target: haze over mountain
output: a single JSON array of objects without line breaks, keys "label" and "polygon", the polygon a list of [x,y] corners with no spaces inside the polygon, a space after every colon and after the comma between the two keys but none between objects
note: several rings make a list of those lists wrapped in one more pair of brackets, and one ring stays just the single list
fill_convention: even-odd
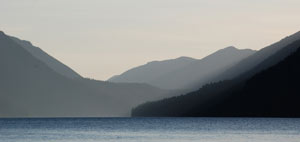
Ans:
[{"label": "haze over mountain", "polygon": [[[122,83],[111,83],[86,79],[82,78],[71,79],[68,73],[66,76],[59,73],[52,68],[57,66],[50,67],[40,59],[41,58],[51,62],[56,60],[46,55],[38,49],[33,49],[31,53],[26,48],[32,48],[29,46],[22,46],[13,39],[2,32],[0,32],[0,111],[0,117],[94,117],[117,116],[128,116],[131,108],[137,105],[150,100],[155,100],[163,98],[170,92],[144,84]],[[67,67],[62,64],[58,67]]]},{"label": "haze over mountain", "polygon": [[[218,81],[228,79],[232,79],[240,75],[244,75],[245,77],[245,74],[252,75],[275,64],[278,60],[274,60],[274,62],[267,63],[260,67],[255,69],[253,68],[285,47],[294,42],[300,39],[300,31],[298,32],[283,39],[260,50],[251,56],[234,65],[230,67],[224,72],[214,77],[210,80]],[[283,53],[282,56],[278,55],[279,59],[280,60],[290,53]],[[252,70],[251,73],[247,71],[251,70]]]},{"label": "haze over mountain", "polygon": [[[223,81],[206,85],[197,91],[186,94],[178,97],[174,97],[155,102],[147,103],[135,108],[132,112],[132,116],[206,116],[231,117],[236,116],[257,117],[300,117],[299,105],[300,93],[299,87],[300,73],[299,61],[300,59],[300,37],[298,40],[280,49],[255,66],[244,74],[232,80]],[[273,51],[270,46],[261,51]],[[277,43],[278,46],[281,43]]]},{"label": "haze over mountain", "polygon": [[[242,50],[231,47],[220,50],[200,60],[186,57],[163,61],[156,61],[130,70],[119,76],[115,76],[110,80],[125,80],[132,83],[113,83],[87,79],[83,78],[74,71],[29,42],[12,37],[0,32],[0,117],[93,117],[116,116],[129,116],[130,110],[134,107],[140,105],[132,111],[133,116],[269,116],[300,117],[300,113],[295,109],[299,107],[295,100],[299,100],[297,86],[299,75],[298,60],[299,62],[300,32],[288,37],[257,52],[248,49]],[[198,87],[210,81],[217,81],[204,86],[199,90],[180,96],[176,96],[183,93],[180,89],[171,91],[159,88],[173,88]],[[232,80],[218,81],[232,78]],[[139,83],[133,83],[136,79]]]},{"label": "haze over mountain", "polygon": [[212,77],[224,71],[229,67],[255,53],[255,51],[248,49],[240,50],[236,48],[231,46],[220,50],[202,59],[198,60],[186,57],[183,57],[171,60],[159,61],[151,62],[145,65],[141,66],[131,69],[120,75],[112,77],[109,81],[114,82],[132,82],[145,83],[150,84],[154,86],[166,89],[177,89],[190,88],[196,81],[199,88],[201,85],[198,80],[203,80],[202,84],[207,83],[206,78]]},{"label": "haze over mountain", "polygon": [[[245,58],[255,53],[255,51],[248,49],[243,49],[241,50],[231,46],[217,51],[216,52],[190,64],[183,67],[177,70],[175,70],[162,76],[158,77],[158,79],[153,81],[152,83],[157,85],[158,86],[164,86],[163,88],[175,89],[176,88],[188,88],[193,90],[194,88],[198,88],[206,83],[210,82],[211,81],[205,79],[208,78],[213,77],[216,75],[224,71],[234,64],[235,64]],[[201,81],[203,82],[198,82]],[[195,85],[196,87],[193,86]]]},{"label": "haze over mountain", "polygon": [[15,37],[11,36],[10,37],[11,39],[20,45],[29,52],[35,57],[43,62],[52,69],[58,73],[64,76],[71,78],[82,78],[81,76],[70,68],[54,58],[49,55],[45,52],[39,48],[32,45],[29,41],[21,40]]},{"label": "haze over mountain", "polygon": [[113,82],[120,82],[127,83],[125,82],[136,83],[146,83],[154,85],[156,85],[151,83],[151,82],[159,77],[181,68],[187,65],[196,61],[198,60],[192,58],[186,57],[179,57],[179,58],[161,61],[153,61],[141,66],[136,67],[129,70],[125,72],[120,75],[115,76],[109,79],[108,80],[108,81]]}]

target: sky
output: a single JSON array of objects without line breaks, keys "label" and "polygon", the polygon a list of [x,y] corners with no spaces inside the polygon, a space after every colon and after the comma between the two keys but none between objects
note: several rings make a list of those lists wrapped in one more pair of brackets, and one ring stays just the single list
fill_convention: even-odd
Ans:
[{"label": "sky", "polygon": [[73,69],[80,74],[85,77],[101,80],[105,80],[114,75],[119,74],[133,67],[141,65],[151,61],[175,58],[182,56],[187,56],[199,59],[220,49],[230,46],[234,46],[241,49],[249,48],[258,50],[268,45],[300,30],[300,11],[300,0],[224,0],[220,1],[210,0],[46,0],[0,0],[0,29],[9,35],[15,36],[31,42]]}]

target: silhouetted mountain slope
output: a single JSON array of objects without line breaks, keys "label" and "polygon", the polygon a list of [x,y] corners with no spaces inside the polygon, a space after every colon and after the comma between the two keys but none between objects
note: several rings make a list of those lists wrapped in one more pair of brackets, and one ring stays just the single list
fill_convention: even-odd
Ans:
[{"label": "silhouetted mountain slope", "polygon": [[[300,75],[300,68],[299,64],[300,56],[300,40],[299,40],[285,47],[264,61],[263,65],[271,62],[275,63],[274,59],[277,60],[285,54],[293,53],[275,65],[254,75],[254,76],[246,80],[242,76],[236,79],[229,81],[224,81],[206,85],[197,91],[184,95],[178,97],[174,97],[155,102],[146,103],[136,108],[132,111],[132,116],[222,116],[222,117],[226,116],[234,117],[232,116],[255,117],[300,117],[299,105],[300,95],[299,85]],[[297,52],[292,53],[293,50]]]},{"label": "silhouetted mountain slope", "polygon": [[19,38],[13,37],[11,36],[10,38],[14,41],[20,45],[35,57],[43,62],[52,69],[58,73],[67,77],[72,78],[81,78],[81,76],[70,68],[65,65],[59,61],[49,55],[39,48],[34,46],[28,41],[17,39]]},{"label": "silhouetted mountain slope", "polygon": [[163,88],[173,89],[180,88],[187,88],[193,90],[195,90],[205,84],[211,81],[206,79],[215,76],[220,73],[225,71],[229,67],[247,57],[255,53],[255,51],[248,49],[246,49],[240,50],[234,47],[228,47],[223,49],[222,49],[202,59],[189,64],[181,68],[168,73],[161,76],[151,82],[151,84],[155,84],[156,86],[160,86]]},{"label": "silhouetted mountain slope", "polygon": [[[285,47],[290,44],[298,40],[300,40],[300,31],[298,32],[279,41],[258,51],[254,54],[246,58],[240,62],[230,67],[224,72],[214,77],[209,79],[210,80],[217,81],[229,79],[233,79],[235,77],[242,75],[244,75],[251,72],[251,76],[252,75],[261,71],[273,65],[274,65],[275,59],[273,63],[272,62],[263,64],[263,66],[258,67],[260,68],[255,69],[253,68],[271,56]],[[281,58],[279,54],[278,58],[281,59],[286,57],[286,53],[281,56]]]},{"label": "silhouetted mountain slope", "polygon": [[71,79],[60,74],[55,71],[42,61],[38,59],[16,42],[2,32],[0,32],[0,113],[0,117],[94,117],[117,116],[128,116],[132,107],[142,103],[148,100],[157,100],[165,97],[170,92],[165,90],[160,89],[144,84],[134,84],[126,83],[122,84],[97,81],[79,78],[80,79]]},{"label": "silhouetted mountain slope", "polygon": [[195,83],[197,88],[203,84],[207,83],[206,79],[214,76],[224,71],[234,64],[251,55],[255,53],[255,51],[247,49],[245,50],[240,50],[233,47],[229,47],[218,51],[200,60],[197,60],[185,57],[178,58],[173,60],[169,60],[157,62],[152,62],[147,64],[130,70],[126,72],[119,76],[115,76],[108,81],[115,82],[137,82],[150,84],[157,87],[168,89],[174,89],[193,88]]}]

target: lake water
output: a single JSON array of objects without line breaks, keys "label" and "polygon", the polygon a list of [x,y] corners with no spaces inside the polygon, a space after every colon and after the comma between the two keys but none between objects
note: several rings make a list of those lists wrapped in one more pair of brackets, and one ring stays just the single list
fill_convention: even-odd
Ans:
[{"label": "lake water", "polygon": [[254,118],[75,118],[66,118],[64,119],[0,119],[0,142],[300,142],[300,119],[284,119]]}]

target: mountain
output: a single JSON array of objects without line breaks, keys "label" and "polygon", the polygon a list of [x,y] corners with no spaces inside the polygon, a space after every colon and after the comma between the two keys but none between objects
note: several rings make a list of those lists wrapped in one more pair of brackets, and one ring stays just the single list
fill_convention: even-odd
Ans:
[{"label": "mountain", "polygon": [[167,96],[170,92],[146,84],[128,83],[112,83],[81,78],[72,79],[56,72],[56,71],[41,60],[33,55],[22,46],[10,37],[1,32],[0,33],[0,111],[0,117],[97,117],[120,116],[128,116],[132,107],[148,101],[161,99]]},{"label": "mountain", "polygon": [[[218,51],[200,60],[198,60],[186,57],[183,57],[171,60],[151,62],[145,65],[134,68],[118,76],[113,77],[108,81],[115,82],[133,82],[146,83],[158,87],[166,89],[176,89],[191,88],[193,84],[197,83],[197,87],[201,86],[200,84],[208,83],[206,79],[216,75],[226,70],[230,66],[255,53],[255,51],[249,49],[241,50],[234,47],[229,47]],[[204,81],[199,84],[199,80]]]},{"label": "mountain", "polygon": [[161,61],[153,61],[141,66],[136,67],[129,70],[125,72],[120,75],[114,76],[107,81],[113,82],[132,83],[147,83],[152,85],[156,85],[151,83],[154,80],[163,75],[183,67],[184,66],[193,62],[197,61],[197,60],[192,58],[186,57],[181,57],[179,58]]},{"label": "mountain", "polygon": [[[285,57],[286,57],[286,53],[281,54],[283,55],[278,55],[278,60],[277,60],[273,62],[267,63],[260,67],[255,69],[253,68],[262,62],[282,49],[292,43],[300,39],[300,31],[296,33],[285,38],[258,51],[254,54],[244,59],[240,62],[228,68],[229,69],[223,72],[218,75],[217,75],[212,78],[209,78],[209,80],[218,81],[223,80],[232,79],[239,76],[245,76],[247,73],[249,77],[250,76],[263,70],[273,65],[277,62],[276,61],[280,60]],[[250,72],[251,69],[251,74]]]},{"label": "mountain", "polygon": [[[132,110],[132,116],[191,116],[226,117],[300,117],[300,113],[299,109],[300,105],[298,102],[300,98],[299,82],[300,78],[300,69],[299,65],[300,55],[300,40],[297,40],[278,51],[253,68],[255,68],[272,63],[274,65],[261,71],[250,77],[246,77],[241,76],[232,80],[223,81],[215,83],[207,84],[197,91],[189,93],[189,94],[162,100],[161,101],[146,103]],[[288,57],[282,58],[285,54]],[[278,61],[280,57],[282,60]]]},{"label": "mountain", "polygon": [[36,58],[43,62],[53,70],[60,74],[69,78],[82,78],[81,76],[70,68],[54,58],[39,48],[32,45],[29,41],[21,40],[15,37],[10,36],[10,38],[18,44],[20,45],[30,53]]},{"label": "mountain", "polygon": [[156,80],[152,81],[152,84],[154,84],[163,88],[171,89],[182,88],[191,88],[191,90],[193,90],[207,83],[207,82],[211,82],[210,81],[206,79],[215,76],[220,73],[224,71],[234,64],[235,64],[245,58],[255,53],[255,51],[248,49],[246,49],[240,50],[236,48],[231,46],[217,51],[214,53],[200,60],[198,60],[183,67],[179,69],[175,70],[157,78]]}]

